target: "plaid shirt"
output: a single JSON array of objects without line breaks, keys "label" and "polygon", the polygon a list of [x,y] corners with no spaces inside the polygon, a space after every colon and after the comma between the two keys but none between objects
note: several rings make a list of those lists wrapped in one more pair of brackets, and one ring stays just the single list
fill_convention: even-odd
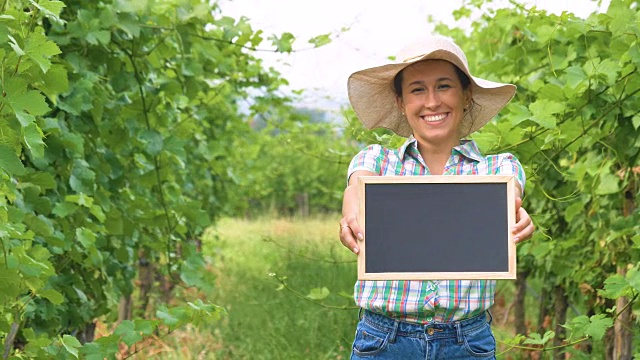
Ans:
[{"label": "plaid shirt", "polygon": [[[475,316],[490,308],[494,301],[496,280],[463,280],[417,281],[413,280],[375,281],[356,281],[354,288],[354,300],[359,307],[405,321],[418,323],[441,322],[450,322]],[[350,163],[348,176],[358,170],[366,170],[385,176],[392,176],[396,175],[411,176],[429,175],[429,171],[417,148],[417,140],[411,136],[399,149],[390,150],[378,145],[370,145],[357,154]],[[461,141],[460,145],[453,148],[452,153],[444,168],[443,175],[490,175],[495,174],[514,175],[524,192],[525,175],[520,163],[513,155],[507,153],[482,157],[474,141]]]}]

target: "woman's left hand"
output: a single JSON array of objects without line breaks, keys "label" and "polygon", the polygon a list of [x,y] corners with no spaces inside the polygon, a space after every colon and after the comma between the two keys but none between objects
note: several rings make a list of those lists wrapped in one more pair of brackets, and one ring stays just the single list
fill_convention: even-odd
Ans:
[{"label": "woman's left hand", "polygon": [[519,196],[516,199],[516,223],[512,230],[514,236],[513,239],[516,244],[520,242],[524,241],[532,237],[535,227],[531,218],[527,212],[522,206],[522,200]]}]

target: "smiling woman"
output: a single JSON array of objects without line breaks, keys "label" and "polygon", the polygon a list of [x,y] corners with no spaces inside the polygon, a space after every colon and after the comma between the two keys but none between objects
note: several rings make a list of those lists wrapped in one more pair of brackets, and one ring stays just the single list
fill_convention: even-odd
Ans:
[{"label": "smiling woman", "polygon": [[[360,121],[368,128],[385,127],[409,139],[398,149],[387,149],[375,144],[365,148],[353,158],[348,171],[348,185],[343,197],[343,216],[340,222],[340,240],[344,246],[358,254],[358,242],[366,241],[357,217],[359,210],[358,206],[357,179],[361,176],[512,175],[516,178],[514,242],[530,239],[535,228],[519,197],[526,183],[522,166],[512,154],[482,156],[473,141],[460,140],[487,124],[515,95],[515,85],[498,83],[471,76],[464,52],[447,37],[429,37],[408,46],[396,57],[398,62],[359,71],[351,75],[348,82],[349,99]],[[352,359],[368,358],[385,359],[464,359],[478,357],[495,358],[496,343],[490,328],[491,316],[487,311],[493,304],[496,280],[409,280],[389,281],[357,280],[354,289],[354,300],[362,310],[353,345]]]}]

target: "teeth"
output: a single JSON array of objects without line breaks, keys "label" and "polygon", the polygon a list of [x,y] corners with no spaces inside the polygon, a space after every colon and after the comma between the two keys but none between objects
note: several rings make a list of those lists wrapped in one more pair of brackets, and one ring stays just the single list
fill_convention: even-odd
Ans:
[{"label": "teeth", "polygon": [[446,114],[440,114],[442,115],[427,116],[423,116],[422,119],[428,122],[433,122],[443,120],[446,116]]}]

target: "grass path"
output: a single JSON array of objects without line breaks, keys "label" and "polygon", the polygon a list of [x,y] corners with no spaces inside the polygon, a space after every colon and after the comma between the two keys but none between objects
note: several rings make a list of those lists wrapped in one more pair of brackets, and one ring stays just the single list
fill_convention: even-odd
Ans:
[{"label": "grass path", "polygon": [[[213,354],[209,353],[207,358],[224,359],[344,359],[348,356],[357,317],[350,295],[356,275],[355,256],[342,247],[337,237],[337,217],[305,220],[267,219],[256,220],[224,219],[210,232],[204,245],[205,255],[212,257],[216,279],[214,289],[207,299],[227,309],[229,315],[214,332],[216,338],[211,341],[220,345]],[[321,297],[327,294],[323,287],[330,292],[325,298],[315,302],[302,296]],[[353,308],[350,310],[337,310],[327,306]]]}]

